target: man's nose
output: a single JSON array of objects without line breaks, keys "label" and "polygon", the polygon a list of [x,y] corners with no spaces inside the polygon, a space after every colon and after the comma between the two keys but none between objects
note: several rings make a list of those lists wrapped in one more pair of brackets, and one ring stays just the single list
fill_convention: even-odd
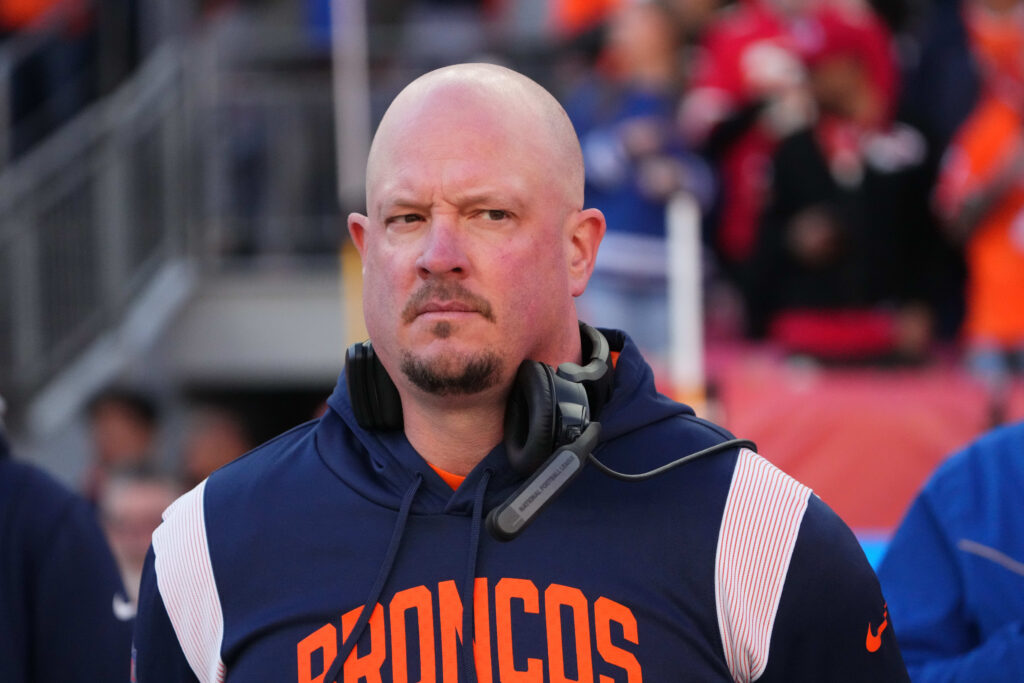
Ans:
[{"label": "man's nose", "polygon": [[420,276],[424,278],[449,274],[464,275],[467,271],[468,261],[464,245],[465,236],[460,229],[458,215],[438,212],[432,216],[429,228],[424,238],[423,248],[416,263]]}]

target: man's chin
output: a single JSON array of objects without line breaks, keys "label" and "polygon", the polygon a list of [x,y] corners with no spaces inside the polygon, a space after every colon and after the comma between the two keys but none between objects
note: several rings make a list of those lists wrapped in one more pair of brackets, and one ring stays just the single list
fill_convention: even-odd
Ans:
[{"label": "man's chin", "polygon": [[424,392],[439,396],[463,396],[477,394],[491,388],[497,384],[500,375],[501,363],[499,356],[495,353],[486,351],[468,355],[451,356],[446,354],[435,358],[418,357],[409,352],[403,352],[400,364],[400,370],[411,383]]}]

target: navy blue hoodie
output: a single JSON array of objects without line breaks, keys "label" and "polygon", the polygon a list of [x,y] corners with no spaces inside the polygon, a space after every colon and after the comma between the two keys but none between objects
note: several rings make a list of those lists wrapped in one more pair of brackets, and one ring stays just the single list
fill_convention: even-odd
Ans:
[{"label": "navy blue hoodie", "polygon": [[3,683],[123,681],[129,673],[132,609],[124,593],[115,561],[90,505],[35,466],[10,459],[0,431],[0,679]]},{"label": "navy blue hoodie", "polygon": [[[482,529],[482,518],[520,484],[499,444],[453,492],[399,433],[368,432],[356,424],[343,375],[322,419],[296,428],[223,468],[170,507],[156,534],[142,583],[134,651],[137,681],[333,681],[344,660],[340,681],[588,681],[907,681],[876,578],[850,530],[814,494],[749,450],[733,449],[693,461],[644,482],[622,482],[590,466],[513,542],[497,542]],[[729,438],[725,431],[695,417],[690,409],[656,393],[650,369],[624,334],[607,333],[618,356],[613,395],[601,411],[602,437],[594,455],[611,468],[632,473],[646,471]]]}]

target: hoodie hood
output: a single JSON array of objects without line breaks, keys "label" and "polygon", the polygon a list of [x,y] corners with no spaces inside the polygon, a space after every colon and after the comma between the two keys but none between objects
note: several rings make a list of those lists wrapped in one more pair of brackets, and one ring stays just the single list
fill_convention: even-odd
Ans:
[{"label": "hoodie hood", "polygon": [[670,399],[657,391],[653,372],[630,337],[625,333],[617,330],[601,329],[602,334],[608,339],[613,355],[619,354],[614,363],[614,388],[610,399],[601,409],[598,419],[602,427],[601,444],[668,418],[681,415],[694,416],[693,408]]},{"label": "hoodie hood", "polygon": [[[328,402],[329,409],[316,430],[317,448],[325,464],[348,486],[375,503],[397,510],[404,494],[419,476],[422,480],[411,511],[416,514],[447,514],[468,515],[472,513],[477,488],[482,477],[489,476],[484,504],[489,508],[505,499],[524,480],[508,464],[503,443],[493,448],[471,472],[459,488],[453,491],[413,448],[402,431],[370,431],[360,427],[355,417],[343,372]],[[601,329],[611,348],[614,365],[614,387],[610,398],[597,415],[602,428],[598,450],[607,442],[651,424],[678,415],[694,415],[693,410],[658,393],[655,386],[653,373],[628,335],[620,331]]]}]

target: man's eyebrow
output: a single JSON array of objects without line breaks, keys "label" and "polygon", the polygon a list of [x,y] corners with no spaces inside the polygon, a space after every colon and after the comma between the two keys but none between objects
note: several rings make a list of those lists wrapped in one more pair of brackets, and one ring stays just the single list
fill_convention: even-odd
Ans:
[{"label": "man's eyebrow", "polygon": [[495,190],[483,190],[481,191],[472,191],[461,194],[456,198],[460,205],[464,207],[469,206],[486,207],[498,209],[509,209],[515,211],[521,211],[524,204],[522,201],[515,198],[514,194]]},{"label": "man's eyebrow", "polygon": [[405,209],[411,209],[415,211],[424,211],[429,208],[429,204],[412,198],[412,196],[403,194],[397,194],[389,198],[382,200],[377,203],[377,212],[379,216],[384,217],[398,208]]}]

